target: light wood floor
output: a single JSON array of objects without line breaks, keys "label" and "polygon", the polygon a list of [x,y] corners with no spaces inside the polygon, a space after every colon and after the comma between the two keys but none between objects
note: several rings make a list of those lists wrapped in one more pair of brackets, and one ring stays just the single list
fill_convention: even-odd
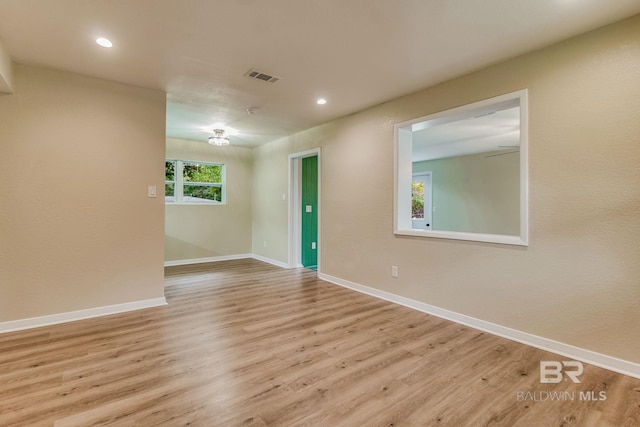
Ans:
[{"label": "light wood floor", "polygon": [[[21,332],[0,335],[0,426],[266,426],[640,426],[640,381],[587,365],[580,383],[539,384],[539,361],[564,359],[558,356],[317,280],[315,272],[307,270],[284,270],[251,259],[166,269],[168,306]],[[541,400],[540,392],[575,392],[575,400]],[[580,401],[578,391],[606,391],[607,401]],[[534,394],[539,400],[518,400],[518,392]]]}]

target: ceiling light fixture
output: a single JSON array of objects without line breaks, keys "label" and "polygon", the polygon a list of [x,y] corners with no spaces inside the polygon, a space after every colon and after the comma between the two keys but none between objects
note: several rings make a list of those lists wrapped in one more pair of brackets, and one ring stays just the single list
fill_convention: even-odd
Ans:
[{"label": "ceiling light fixture", "polygon": [[229,145],[230,141],[228,136],[225,136],[225,131],[222,129],[213,129],[213,131],[214,135],[208,138],[208,143],[212,145],[220,146],[224,146]]},{"label": "ceiling light fixture", "polygon": [[323,98],[320,98],[316,100],[316,103],[319,105],[325,105],[327,102],[327,100]]},{"label": "ceiling light fixture", "polygon": [[235,136],[239,134],[238,130],[229,126],[226,125],[222,122],[217,122],[211,125],[201,127],[200,129],[206,132],[210,133],[214,133],[216,129],[221,130],[223,131],[225,135],[230,136]]},{"label": "ceiling light fixture", "polygon": [[107,48],[109,48],[113,46],[112,42],[108,39],[103,37],[100,37],[96,39],[96,43],[101,46]]}]

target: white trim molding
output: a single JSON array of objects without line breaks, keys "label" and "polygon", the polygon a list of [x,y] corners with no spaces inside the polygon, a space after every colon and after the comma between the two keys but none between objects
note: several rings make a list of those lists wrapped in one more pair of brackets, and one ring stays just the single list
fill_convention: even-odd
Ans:
[{"label": "white trim molding", "polygon": [[628,376],[640,379],[640,364],[596,352],[510,328],[475,318],[388,292],[376,289],[326,274],[318,273],[318,278],[337,285],[429,314],[498,336],[573,359]]},{"label": "white trim molding", "polygon": [[[486,242],[523,246],[528,246],[529,238],[528,224],[529,220],[528,183],[528,89],[522,89],[517,91],[472,103],[403,122],[394,124],[394,203],[393,218],[394,234],[398,235]],[[518,235],[508,235],[412,228],[410,185],[413,173],[413,144],[414,132],[430,127],[479,116],[517,106],[519,110],[519,136],[520,188],[519,203],[520,215],[519,222],[520,226]],[[466,149],[464,153],[471,154]]]},{"label": "white trim molding", "polygon": [[236,255],[231,255],[212,257],[191,259],[187,259],[167,261],[163,262],[165,267],[186,265],[195,264],[214,262],[233,260],[251,258],[255,256],[251,254],[234,254]]},{"label": "white trim molding", "polygon": [[165,297],[157,298],[106,306],[69,312],[55,314],[0,323],[0,333],[5,333],[47,326],[99,317],[126,312],[167,305]]},{"label": "white trim molding", "polygon": [[239,254],[215,257],[191,259],[168,261],[163,262],[165,267],[186,265],[233,260],[246,259],[254,259],[286,269],[290,268],[287,263],[254,254],[250,254]]},{"label": "white trim molding", "polygon": [[259,255],[254,254],[250,256],[250,257],[257,260],[277,266],[285,269],[289,269],[290,268],[288,264],[287,263],[272,259],[264,257]]}]

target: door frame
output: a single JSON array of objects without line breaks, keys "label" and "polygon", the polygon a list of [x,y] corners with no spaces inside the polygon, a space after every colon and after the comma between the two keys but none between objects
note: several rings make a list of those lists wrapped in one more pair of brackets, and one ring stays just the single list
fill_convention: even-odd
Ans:
[{"label": "door frame", "polygon": [[289,195],[288,224],[288,268],[295,268],[302,267],[301,260],[301,211],[302,207],[301,200],[301,164],[303,158],[317,156],[318,160],[318,204],[317,208],[318,218],[318,228],[317,249],[318,253],[317,268],[317,272],[321,273],[321,211],[321,152],[320,147],[305,151],[289,154],[288,159],[288,169],[289,183],[288,187]]},{"label": "door frame", "polygon": [[[428,210],[426,206],[425,206],[424,211],[425,218],[428,213],[428,220],[430,225],[429,228],[425,228],[428,230],[433,230],[433,175],[432,171],[427,171],[423,172],[416,172],[412,173],[412,182],[415,182],[415,177],[422,176],[429,176],[428,189],[426,185],[424,190],[425,198],[425,205],[426,205],[428,200]],[[413,223],[412,224],[412,228],[414,228]],[[427,194],[427,188],[428,190],[428,197]]]}]

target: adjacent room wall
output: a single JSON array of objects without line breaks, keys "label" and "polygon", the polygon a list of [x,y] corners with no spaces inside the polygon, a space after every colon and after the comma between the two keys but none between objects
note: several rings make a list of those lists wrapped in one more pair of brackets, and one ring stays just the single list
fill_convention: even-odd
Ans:
[{"label": "adjacent room wall", "polygon": [[[286,156],[303,148],[322,147],[321,273],[393,293],[493,323],[634,362],[640,362],[640,197],[640,18],[636,17],[456,79],[284,139],[255,150],[254,250],[286,263],[286,204],[278,195],[287,190]],[[393,236],[393,124],[524,88],[529,88],[530,240],[529,247],[397,236]],[[399,266],[399,279],[391,278],[391,265]],[[266,249],[257,244],[268,237],[270,246]]]},{"label": "adjacent room wall", "polygon": [[252,178],[253,170],[251,149],[232,145],[221,147],[212,146],[202,141],[197,141],[168,138],[166,142],[167,148],[166,158],[224,163],[226,167],[226,204],[216,205],[166,204],[165,236],[165,260],[169,262],[247,254],[251,253],[252,201]]},{"label": "adjacent room wall", "polygon": [[0,256],[0,322],[4,322],[153,299],[163,299],[163,239],[164,204],[162,198],[147,198],[149,184],[162,188],[164,181],[163,163],[165,148],[165,94],[65,72],[30,66],[16,65],[14,94],[0,96]]},{"label": "adjacent room wall", "polygon": [[289,154],[305,152],[309,149],[323,145],[322,140],[325,136],[325,129],[333,124],[328,124],[311,129],[303,133],[290,136],[275,142],[254,148],[253,201],[254,216],[252,222],[252,242],[253,254],[280,264],[288,265],[288,254],[289,176]]},{"label": "adjacent room wall", "polygon": [[437,159],[413,163],[413,173],[432,172],[432,200],[433,204],[432,221],[433,230],[512,235],[520,235],[520,159],[517,152],[508,154],[504,151],[499,151]]}]

